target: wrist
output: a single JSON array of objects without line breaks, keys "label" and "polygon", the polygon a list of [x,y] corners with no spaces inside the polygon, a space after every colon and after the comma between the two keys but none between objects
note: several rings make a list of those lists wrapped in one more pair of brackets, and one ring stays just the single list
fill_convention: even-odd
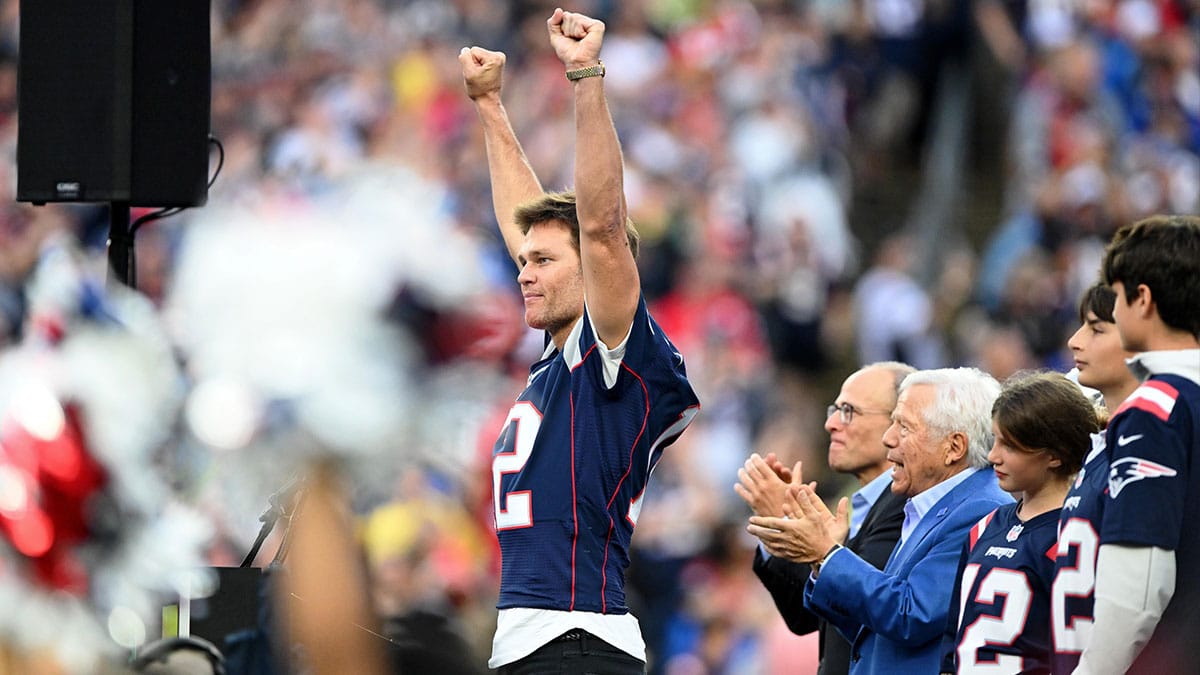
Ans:
[{"label": "wrist", "polygon": [[570,81],[575,82],[582,79],[593,77],[604,77],[605,73],[605,67],[603,61],[597,60],[589,65],[577,65],[573,64],[569,66],[565,73],[566,78]]},{"label": "wrist", "polygon": [[500,105],[502,101],[500,91],[498,90],[489,90],[473,95],[469,94],[469,98],[477,105]]},{"label": "wrist", "polygon": [[833,543],[822,558],[811,563],[812,573],[814,578],[818,576],[821,568],[830,558],[834,554],[844,547],[839,543]]},{"label": "wrist", "polygon": [[586,59],[565,61],[564,64],[566,70],[575,70],[600,65],[603,61],[597,57],[598,58],[590,58]]}]

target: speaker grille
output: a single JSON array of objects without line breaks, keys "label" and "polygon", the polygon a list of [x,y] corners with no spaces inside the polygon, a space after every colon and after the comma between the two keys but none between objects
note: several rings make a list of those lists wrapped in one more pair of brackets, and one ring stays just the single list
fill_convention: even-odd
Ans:
[{"label": "speaker grille", "polygon": [[93,201],[126,200],[130,198],[128,181],[121,182],[123,157],[116,146],[122,106],[113,93],[120,68],[115,37],[119,29],[116,2],[89,2],[85,0],[43,0],[21,3],[18,73],[18,201]]},{"label": "speaker grille", "polygon": [[209,0],[41,0],[22,2],[18,86],[18,201],[42,202],[61,201],[99,202],[127,201],[134,206],[196,206],[206,202],[211,82]]},{"label": "speaker grille", "polygon": [[133,201],[139,206],[193,206],[205,203],[207,194],[211,88],[210,25],[209,0],[140,0],[135,4],[132,125],[133,133],[131,174]]}]

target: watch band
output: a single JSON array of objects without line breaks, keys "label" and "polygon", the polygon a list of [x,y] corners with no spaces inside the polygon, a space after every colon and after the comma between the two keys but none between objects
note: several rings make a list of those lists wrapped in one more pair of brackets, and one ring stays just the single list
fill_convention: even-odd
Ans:
[{"label": "watch band", "polygon": [[843,548],[842,544],[835,543],[821,559],[810,564],[811,569],[815,575],[819,574],[820,569],[833,553]]},{"label": "watch band", "polygon": [[565,74],[567,79],[572,82],[589,77],[599,76],[602,77],[606,74],[604,62],[600,61],[596,65],[574,70],[568,70]]}]

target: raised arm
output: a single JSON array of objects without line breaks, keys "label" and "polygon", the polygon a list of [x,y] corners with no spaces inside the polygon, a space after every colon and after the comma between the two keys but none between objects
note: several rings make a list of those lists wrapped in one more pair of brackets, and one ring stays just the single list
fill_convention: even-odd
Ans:
[{"label": "raised arm", "polygon": [[515,262],[524,236],[512,220],[517,205],[541,195],[543,190],[527,159],[511,125],[501,99],[503,72],[506,59],[505,54],[476,47],[463,48],[459,55],[466,91],[472,101],[483,127],[495,216],[508,251]]},{"label": "raised arm", "polygon": [[[602,76],[580,78],[574,82],[576,134],[575,186],[577,211],[580,224],[580,249],[587,307],[598,336],[608,347],[616,347],[628,333],[639,301],[640,285],[637,266],[626,235],[627,214],[623,190],[623,164],[620,146],[605,96]],[[567,71],[576,70],[598,65],[605,27],[604,23],[581,14],[556,10],[547,23],[551,43]]]}]

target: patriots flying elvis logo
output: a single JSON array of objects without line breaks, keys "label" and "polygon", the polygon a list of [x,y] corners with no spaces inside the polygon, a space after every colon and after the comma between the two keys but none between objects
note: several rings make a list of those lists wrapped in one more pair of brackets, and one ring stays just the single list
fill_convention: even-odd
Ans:
[{"label": "patriots flying elvis logo", "polygon": [[1115,499],[1124,487],[1130,483],[1148,478],[1173,477],[1177,475],[1176,470],[1158,463],[1135,457],[1128,457],[1117,460],[1110,466],[1109,487],[1110,496]]}]

